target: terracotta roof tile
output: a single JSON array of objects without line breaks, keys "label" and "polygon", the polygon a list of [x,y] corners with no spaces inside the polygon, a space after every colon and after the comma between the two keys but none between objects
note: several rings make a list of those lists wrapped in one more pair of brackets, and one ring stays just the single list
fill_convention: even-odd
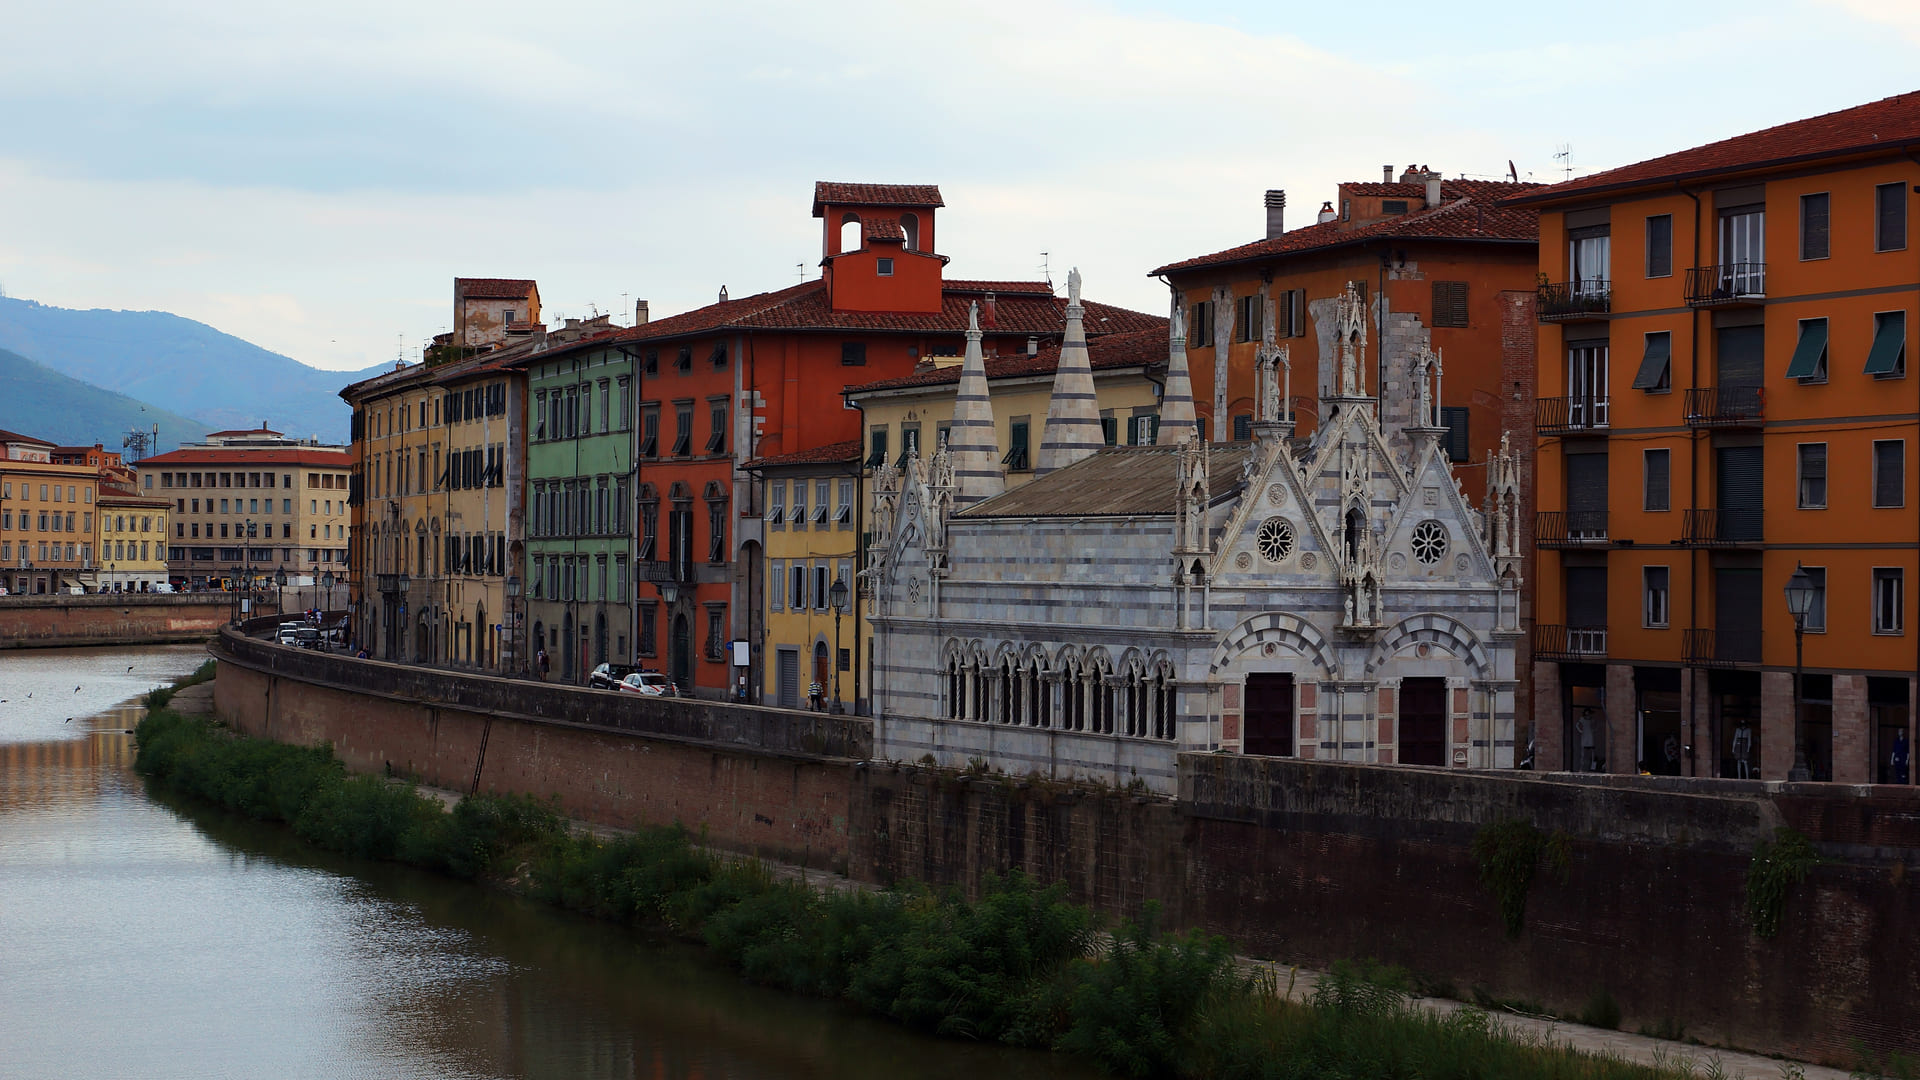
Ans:
[{"label": "terracotta roof tile", "polygon": [[209,437],[222,437],[252,435],[259,435],[282,436],[284,433],[263,427],[250,429],[233,429],[214,432],[209,433]]},{"label": "terracotta roof tile", "polygon": [[50,441],[6,430],[0,430],[0,443],[22,443],[31,444],[53,448],[56,444]]},{"label": "terracotta roof tile", "polygon": [[523,299],[536,288],[536,282],[531,279],[457,278],[455,282],[456,292],[465,298],[476,299]]},{"label": "terracotta roof tile", "polygon": [[895,241],[904,242],[905,234],[897,219],[893,218],[872,218],[863,221],[865,238],[870,241],[875,240]]},{"label": "terracotta roof tile", "polygon": [[[1176,481],[1181,446],[1110,446],[1080,461],[977,504],[957,515],[959,523],[971,518],[1133,515],[1172,515],[1178,489]],[[1243,465],[1253,454],[1251,442],[1216,444],[1210,448],[1209,497],[1214,502],[1230,494],[1242,484]]]},{"label": "terracotta roof tile", "polygon": [[351,467],[352,457],[347,451],[312,448],[288,449],[256,448],[216,448],[212,449],[187,448],[145,458],[134,465],[138,470],[157,465],[243,464],[252,465],[309,465],[343,469]]},{"label": "terracotta roof tile", "polygon": [[825,205],[874,206],[889,206],[919,208],[936,208],[945,206],[937,185],[905,184],[880,184],[820,181],[816,183],[812,214],[816,217],[822,216]]},{"label": "terracotta roof tile", "polygon": [[[1165,363],[1169,346],[1167,320],[1162,318],[1158,326],[1092,338],[1088,340],[1089,365],[1095,371]],[[1060,350],[1059,342],[1051,342],[1042,346],[1034,356],[1023,352],[1012,355],[985,358],[985,367],[988,380],[1036,375],[1050,375],[1057,367]],[[892,379],[880,380],[847,388],[847,394],[958,383],[962,370],[961,364],[951,364]]]},{"label": "terracotta roof tile", "polygon": [[749,461],[742,467],[748,469],[820,463],[851,463],[860,460],[861,439],[853,439],[798,451]]},{"label": "terracotta roof tile", "polygon": [[944,279],[943,288],[949,292],[980,293],[993,292],[997,295],[1026,294],[1054,296],[1054,286],[1048,282],[995,281],[964,279]]},{"label": "terracotta roof tile", "polygon": [[[1378,238],[1411,238],[1525,242],[1538,240],[1538,218],[1533,211],[1504,204],[1503,200],[1516,193],[1541,188],[1536,184],[1458,180],[1443,182],[1442,205],[1357,225],[1336,220],[1295,229],[1276,237],[1158,267],[1150,275],[1277,257],[1331,248]],[[1348,187],[1405,188],[1424,190],[1422,185],[1350,185]]]},{"label": "terracotta roof tile", "polygon": [[1874,151],[1896,154],[1904,144],[1920,142],[1920,90],[1718,141],[1583,177],[1511,198],[1510,203],[1539,204],[1598,192],[1655,183],[1664,183],[1767,165],[1778,165]]},{"label": "terracotta roof tile", "polygon": [[[1366,197],[1424,197],[1425,191],[1424,183],[1402,182],[1351,182],[1340,185],[1341,189],[1351,194]],[[1446,197],[1446,187],[1449,182],[1443,180],[1443,197]]]}]

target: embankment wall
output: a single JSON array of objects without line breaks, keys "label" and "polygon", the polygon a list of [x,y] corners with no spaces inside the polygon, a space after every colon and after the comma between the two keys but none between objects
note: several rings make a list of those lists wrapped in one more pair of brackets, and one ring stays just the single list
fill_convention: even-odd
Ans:
[{"label": "embankment wall", "polygon": [[71,595],[0,596],[0,649],[133,644],[153,644],[202,641],[212,637],[230,618],[233,603],[225,594],[165,594]]},{"label": "embankment wall", "polygon": [[[1575,1015],[1601,990],[1618,1002],[1627,1029],[1681,1026],[1694,1039],[1852,1066],[1855,1045],[1920,1054],[1913,1014],[1920,1006],[1920,906],[1907,869],[1920,855],[1920,791],[1856,786],[1434,770],[1208,754],[1181,757],[1179,799],[869,761],[871,732],[860,719],[689,701],[646,700],[308,654],[225,636],[216,698],[222,714],[249,731],[295,742],[331,741],[354,768],[411,772],[431,783],[466,789],[486,739],[482,788],[556,795],[571,814],[616,825],[683,820],[723,846],[843,867],[857,879],[887,883],[909,878],[970,889],[1011,868],[1067,883],[1075,895],[1114,915],[1134,916],[1156,902],[1166,922],[1228,935],[1243,951],[1310,966],[1360,956],[1403,965],[1435,984]],[[1473,849],[1487,824],[1522,819],[1566,844],[1564,873],[1543,859],[1528,890],[1523,928],[1510,937]],[[1788,894],[1777,938],[1757,938],[1745,913],[1745,879],[1756,845],[1784,824],[1808,834],[1826,860]]]}]

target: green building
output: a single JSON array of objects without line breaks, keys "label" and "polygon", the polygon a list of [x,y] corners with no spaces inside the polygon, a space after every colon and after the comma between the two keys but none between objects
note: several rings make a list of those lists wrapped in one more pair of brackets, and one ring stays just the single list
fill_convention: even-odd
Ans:
[{"label": "green building", "polygon": [[547,652],[550,681],[584,683],[590,670],[603,661],[635,663],[633,549],[635,373],[633,359],[613,342],[611,334],[602,334],[533,354],[516,362],[528,374],[526,560],[523,595],[532,650]]}]

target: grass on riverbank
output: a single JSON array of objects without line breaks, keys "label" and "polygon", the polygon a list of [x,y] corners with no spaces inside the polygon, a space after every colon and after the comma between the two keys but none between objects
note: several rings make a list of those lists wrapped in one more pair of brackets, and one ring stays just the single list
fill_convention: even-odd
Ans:
[{"label": "grass on riverbank", "polygon": [[526,797],[475,796],[449,810],[409,786],[347,773],[330,751],[238,737],[210,721],[167,712],[163,698],[139,727],[136,768],[158,786],[262,820],[282,822],[319,847],[359,857],[399,861],[469,879],[485,879],[578,912],[695,938],[753,982],[850,1002],[929,1034],[1061,1050],[1085,1057],[1120,1075],[1289,1080],[1293,1078],[1653,1080],[1688,1076],[1684,1070],[1656,1070],[1525,1042],[1508,1034],[1486,1013],[1469,1008],[1444,1018],[1410,1007],[1404,996],[1358,969],[1340,968],[1322,980],[1310,1006],[1284,1001],[1258,979],[1238,972],[1223,938],[1164,932],[1149,915],[1106,934],[1093,911],[1016,873],[990,883],[978,900],[912,885],[880,893],[824,893],[773,878],[757,864],[721,861],[699,850],[685,828],[649,828],[609,841],[574,832],[554,807]]}]

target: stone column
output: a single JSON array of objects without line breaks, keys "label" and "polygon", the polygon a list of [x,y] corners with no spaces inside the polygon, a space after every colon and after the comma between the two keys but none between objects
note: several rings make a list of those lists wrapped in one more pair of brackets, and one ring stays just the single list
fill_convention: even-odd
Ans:
[{"label": "stone column", "polygon": [[[1866,676],[1835,674],[1832,678],[1833,781],[1841,783],[1871,783],[1877,778],[1875,732],[1870,729]],[[1877,749],[1880,755],[1890,752],[1890,747]]]},{"label": "stone column", "polygon": [[1398,714],[1397,705],[1398,685],[1393,687],[1379,686],[1376,695],[1377,735],[1375,761],[1391,764],[1396,761],[1397,739],[1396,727]]},{"label": "stone column", "polygon": [[1761,674],[1761,745],[1760,778],[1779,781],[1787,778],[1795,759],[1794,684],[1792,671],[1768,671]]},{"label": "stone column", "polygon": [[1229,682],[1221,685],[1222,720],[1221,739],[1222,748],[1237,751],[1241,748],[1241,683]]},{"label": "stone column", "polygon": [[1630,774],[1638,771],[1635,679],[1633,667],[1623,664],[1608,664],[1605,676],[1605,709],[1607,728],[1605,747],[1608,772]]},{"label": "stone column", "polygon": [[1552,662],[1536,662],[1533,666],[1534,677],[1532,690],[1534,747],[1534,772],[1563,771],[1565,762],[1563,697],[1558,663]]},{"label": "stone column", "polygon": [[1297,687],[1297,735],[1296,750],[1299,757],[1311,760],[1318,756],[1318,740],[1317,707],[1318,687],[1316,683],[1302,681]]}]

